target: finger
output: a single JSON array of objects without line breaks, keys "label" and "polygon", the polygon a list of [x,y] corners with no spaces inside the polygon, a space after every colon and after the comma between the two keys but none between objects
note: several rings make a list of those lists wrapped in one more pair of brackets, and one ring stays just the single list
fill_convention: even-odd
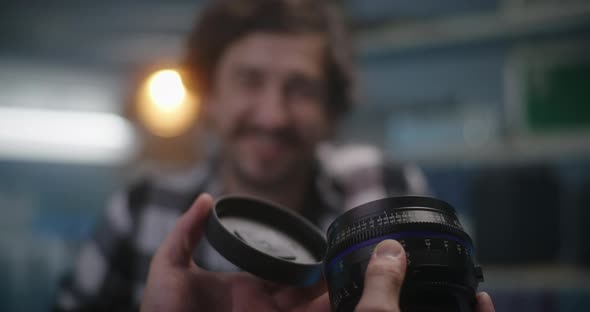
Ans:
[{"label": "finger", "polygon": [[399,297],[402,284],[404,279],[406,267],[406,257],[403,248],[397,241],[391,240],[384,240],[377,245],[368,265],[366,273],[363,294],[355,311],[386,311],[399,312]]},{"label": "finger", "polygon": [[213,200],[211,196],[207,194],[201,194],[195,201],[191,207],[179,218],[170,234],[169,234],[156,253],[156,257],[166,262],[171,265],[186,266],[192,264],[192,254],[198,242],[202,237],[206,221],[213,206]]},{"label": "finger", "polygon": [[231,293],[229,297],[232,302],[231,312],[235,312],[259,311],[262,312],[270,311],[268,312],[283,310],[278,307],[270,296],[266,294],[265,284],[259,282],[259,280],[250,275],[242,275],[237,278],[234,278],[231,283]]},{"label": "finger", "polygon": [[308,302],[317,297],[323,294],[327,291],[326,283],[324,278],[322,278],[315,284],[310,286],[304,287],[287,287],[283,286],[279,288],[279,290],[272,293],[273,298],[276,303],[286,310],[288,310],[301,304],[301,302]]},{"label": "finger", "polygon": [[484,292],[481,292],[476,295],[477,303],[476,312],[495,312],[495,309],[492,302],[491,298],[488,293]]},{"label": "finger", "polygon": [[297,307],[292,310],[294,312],[329,312],[331,311],[329,297],[328,293],[327,292],[309,302],[304,304]]}]

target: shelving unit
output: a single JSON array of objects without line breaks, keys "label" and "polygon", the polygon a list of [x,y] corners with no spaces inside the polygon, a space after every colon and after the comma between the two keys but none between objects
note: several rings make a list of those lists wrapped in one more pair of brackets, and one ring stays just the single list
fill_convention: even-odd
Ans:
[{"label": "shelving unit", "polygon": [[485,283],[481,285],[486,289],[503,290],[521,290],[526,289],[549,290],[559,290],[566,289],[590,292],[590,269],[567,266],[545,265],[539,265],[533,266],[529,265],[523,266],[491,266],[484,266]]},{"label": "shelving unit", "polygon": [[[431,65],[437,57],[437,51],[466,56],[472,51],[480,51],[485,47],[496,47],[504,56],[504,65],[496,69],[504,94],[483,110],[497,110],[494,114],[493,136],[489,141],[471,146],[467,143],[445,148],[435,147],[429,150],[406,148],[408,146],[397,146],[387,134],[376,135],[375,143],[384,145],[399,160],[430,164],[452,165],[463,162],[476,163],[518,162],[536,160],[554,160],[590,157],[590,127],[573,130],[555,131],[541,134],[529,131],[524,121],[525,91],[524,72],[530,58],[540,59],[547,62],[559,62],[561,58],[577,53],[577,59],[585,58],[580,51],[585,39],[590,40],[590,2],[584,1],[549,2],[529,1],[503,1],[497,10],[486,12],[479,12],[461,16],[443,16],[361,30],[356,33],[361,62],[365,64],[380,64],[383,60],[402,59],[390,67],[392,77],[406,58],[419,65],[420,58]],[[421,114],[429,108],[417,108],[411,103],[388,104],[395,101],[396,85],[391,85],[391,98],[376,99],[379,103],[371,102],[369,106],[362,109],[360,120],[366,121],[368,116],[378,116],[379,122],[388,124],[387,116]],[[463,103],[453,101],[453,93],[462,91],[450,89],[448,93],[451,99],[434,97],[432,101],[438,101],[438,110],[445,106],[454,109],[458,106],[477,109],[477,94]],[[456,129],[468,127],[466,117],[457,116]],[[493,77],[479,77],[475,71],[472,79],[480,79],[484,83]],[[461,66],[459,56],[452,59]],[[450,141],[459,141],[465,138],[456,137]],[[455,79],[450,71],[448,79]],[[360,123],[356,124],[352,119],[352,129]],[[590,52],[587,43],[584,51]],[[418,117],[415,126],[420,127]],[[440,63],[449,61],[441,58]],[[411,128],[402,131],[413,132]],[[376,70],[384,70],[375,65]],[[430,90],[428,85],[423,90]],[[414,84],[421,80],[413,80]],[[420,137],[416,140],[420,145]],[[380,131],[387,128],[386,124]]]},{"label": "shelving unit", "polygon": [[357,44],[362,57],[393,53],[406,53],[418,50],[452,46],[467,43],[475,43],[505,40],[516,40],[538,35],[559,33],[587,28],[590,26],[590,2],[581,1],[562,4],[557,3],[500,9],[494,12],[478,13],[465,16],[435,18],[403,24],[392,24],[374,29],[357,31]]}]

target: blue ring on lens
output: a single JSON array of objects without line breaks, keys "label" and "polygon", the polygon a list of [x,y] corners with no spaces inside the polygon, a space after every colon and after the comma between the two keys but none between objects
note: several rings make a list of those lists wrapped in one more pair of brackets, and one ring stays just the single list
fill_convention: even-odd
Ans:
[{"label": "blue ring on lens", "polygon": [[345,249],[334,257],[328,264],[326,268],[326,272],[330,271],[334,264],[342,258],[348,254],[354,251],[367,246],[378,243],[383,240],[389,239],[393,239],[397,240],[407,238],[424,237],[445,239],[454,241],[459,243],[469,250],[470,255],[473,255],[473,249],[471,245],[465,241],[451,235],[437,232],[421,231],[408,231],[406,232],[400,232],[386,235],[370,239],[354,245]]}]

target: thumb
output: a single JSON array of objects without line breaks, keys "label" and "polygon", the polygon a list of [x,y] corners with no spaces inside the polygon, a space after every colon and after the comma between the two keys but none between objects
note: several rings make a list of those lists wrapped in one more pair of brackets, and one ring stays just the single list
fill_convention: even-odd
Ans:
[{"label": "thumb", "polygon": [[399,312],[399,302],[400,292],[404,278],[406,269],[406,256],[403,248],[397,241],[391,240],[384,240],[377,245],[366,270],[363,294],[355,311],[359,312],[364,311],[384,311]]},{"label": "thumb", "polygon": [[174,227],[157,251],[155,256],[158,260],[163,261],[172,266],[186,266],[192,264],[192,254],[202,236],[209,215],[213,206],[213,200],[211,196],[207,194],[201,194],[187,211],[179,218]]}]

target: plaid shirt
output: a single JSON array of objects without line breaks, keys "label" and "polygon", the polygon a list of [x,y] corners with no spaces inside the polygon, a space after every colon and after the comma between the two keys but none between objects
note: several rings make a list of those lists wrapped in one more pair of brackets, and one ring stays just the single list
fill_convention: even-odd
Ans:
[{"label": "plaid shirt", "polygon": [[[74,270],[63,282],[53,311],[138,311],[151,259],[155,251],[174,225],[177,219],[192,203],[198,194],[206,192],[218,197],[223,187],[217,177],[214,162],[208,162],[180,175],[150,173],[113,196],[92,238],[82,246]],[[375,149],[357,146],[337,149],[325,146],[319,149],[315,179],[302,214],[325,231],[332,220],[347,209],[369,201],[389,196],[427,193],[426,183],[420,171],[416,167],[386,166],[380,153]],[[199,266],[213,271],[232,271],[239,270],[215,251],[204,239],[195,252],[194,259]]]}]

